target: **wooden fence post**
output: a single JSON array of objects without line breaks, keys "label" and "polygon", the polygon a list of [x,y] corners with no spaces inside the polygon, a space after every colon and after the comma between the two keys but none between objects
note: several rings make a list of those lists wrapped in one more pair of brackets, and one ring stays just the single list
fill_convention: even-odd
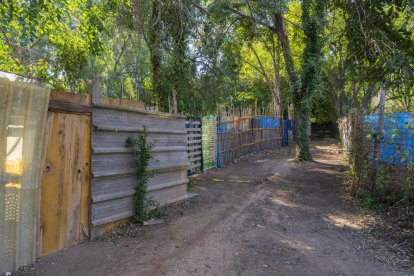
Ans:
[{"label": "wooden fence post", "polygon": [[177,106],[176,91],[177,90],[173,90],[172,92],[173,98],[173,113],[176,114],[178,113]]},{"label": "wooden fence post", "polygon": [[372,162],[373,162],[372,166],[371,183],[371,193],[374,194],[376,186],[377,170],[377,166],[376,162],[379,154],[380,148],[380,143],[382,139],[382,132],[384,125],[385,106],[386,92],[384,86],[385,85],[381,85],[380,92],[380,110],[379,117],[378,126],[374,141],[374,148]]},{"label": "wooden fence post", "polygon": [[98,77],[93,77],[92,84],[92,104],[95,105],[99,104],[101,102],[100,99],[100,78]]}]

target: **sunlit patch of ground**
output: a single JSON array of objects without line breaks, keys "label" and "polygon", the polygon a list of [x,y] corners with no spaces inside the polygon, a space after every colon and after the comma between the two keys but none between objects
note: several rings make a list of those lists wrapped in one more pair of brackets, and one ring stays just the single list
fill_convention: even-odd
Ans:
[{"label": "sunlit patch of ground", "polygon": [[347,228],[355,230],[361,230],[366,228],[364,224],[354,218],[347,217],[339,215],[329,215],[323,219],[328,223],[332,224],[339,228]]}]

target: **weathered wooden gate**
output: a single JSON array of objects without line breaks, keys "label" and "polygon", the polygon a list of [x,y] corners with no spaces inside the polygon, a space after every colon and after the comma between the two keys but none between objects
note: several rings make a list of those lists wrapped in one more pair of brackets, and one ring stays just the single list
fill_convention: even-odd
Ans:
[{"label": "weathered wooden gate", "polygon": [[49,104],[49,111],[47,115],[43,153],[41,175],[40,227],[38,255],[44,255],[68,246],[84,241],[89,235],[89,208],[90,186],[90,115],[91,109],[89,96],[52,92]]}]

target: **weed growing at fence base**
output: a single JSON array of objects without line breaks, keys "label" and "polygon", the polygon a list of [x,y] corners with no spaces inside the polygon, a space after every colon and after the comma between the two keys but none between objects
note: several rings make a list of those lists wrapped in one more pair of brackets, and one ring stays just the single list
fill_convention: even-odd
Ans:
[{"label": "weed growing at fence base", "polygon": [[154,145],[147,141],[147,135],[145,132],[144,135],[139,136],[135,138],[131,138],[131,137],[126,140],[126,146],[133,149],[134,157],[137,166],[139,178],[136,188],[135,187],[134,202],[135,214],[133,218],[135,222],[141,222],[161,215],[161,211],[159,207],[159,203],[154,200],[149,200],[146,198],[148,193],[148,180],[150,176],[148,169],[149,162],[152,157],[152,152]]},{"label": "weed growing at fence base", "polygon": [[369,209],[370,210],[375,210],[382,211],[384,208],[384,204],[377,199],[378,198],[373,197],[371,193],[368,190],[362,189],[358,191],[357,196],[361,205],[365,208]]}]

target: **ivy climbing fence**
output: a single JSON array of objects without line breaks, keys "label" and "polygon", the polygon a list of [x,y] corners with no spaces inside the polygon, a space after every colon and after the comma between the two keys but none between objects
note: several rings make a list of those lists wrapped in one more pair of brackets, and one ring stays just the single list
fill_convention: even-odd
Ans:
[{"label": "ivy climbing fence", "polygon": [[382,200],[393,202],[405,198],[409,198],[414,199],[414,113],[402,113],[386,114],[381,120],[379,114],[368,115],[364,115],[360,112],[356,112],[347,118],[340,120],[339,125],[343,147],[349,152],[350,156],[349,161],[354,173],[354,180],[351,189],[354,194],[362,189],[369,190]]}]

